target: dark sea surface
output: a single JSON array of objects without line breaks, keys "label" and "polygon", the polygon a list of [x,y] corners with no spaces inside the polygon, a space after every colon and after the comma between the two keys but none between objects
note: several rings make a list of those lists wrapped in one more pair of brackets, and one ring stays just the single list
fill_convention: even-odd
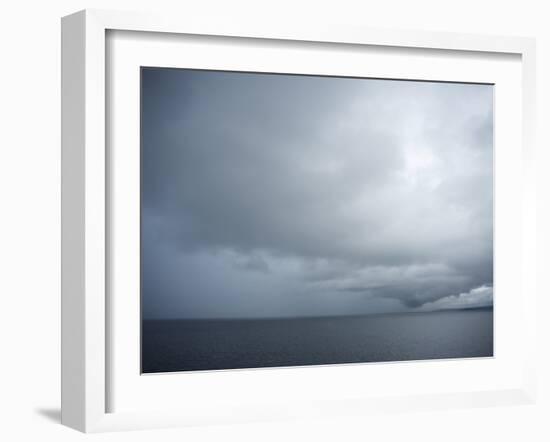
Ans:
[{"label": "dark sea surface", "polygon": [[359,316],[277,319],[183,320],[144,320],[142,324],[142,373],[183,371],[348,363],[457,358],[486,357],[493,355],[493,308],[481,309]]}]

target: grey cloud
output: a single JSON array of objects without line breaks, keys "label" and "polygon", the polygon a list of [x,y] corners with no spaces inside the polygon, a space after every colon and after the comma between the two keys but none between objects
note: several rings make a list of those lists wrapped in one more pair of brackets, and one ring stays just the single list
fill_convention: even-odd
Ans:
[{"label": "grey cloud", "polygon": [[[142,255],[158,255],[155,262],[143,267],[144,296],[155,317],[165,315],[169,305],[181,315],[195,315],[195,307],[183,304],[211,296],[243,281],[251,286],[237,297],[245,314],[305,314],[314,310],[372,311],[412,308],[492,283],[492,86],[229,73],[196,71],[148,69],[143,71],[142,144],[142,234],[149,239],[142,244]],[[169,284],[158,279],[178,262],[187,269],[206,259],[209,263],[192,273],[176,268]],[[211,278],[219,282],[208,289],[200,281]],[[222,303],[207,314],[223,314]],[[218,270],[213,263],[232,263]]]},{"label": "grey cloud", "polygon": [[470,290],[469,292],[461,293],[456,295],[452,295],[438,299],[432,302],[426,303],[421,306],[421,310],[428,311],[446,309],[459,309],[485,307],[493,305],[493,286],[484,285]]}]

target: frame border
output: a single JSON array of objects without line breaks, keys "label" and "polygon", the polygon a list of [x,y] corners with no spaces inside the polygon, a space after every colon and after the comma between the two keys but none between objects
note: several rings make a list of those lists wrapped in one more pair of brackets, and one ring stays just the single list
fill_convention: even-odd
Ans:
[{"label": "frame border", "polygon": [[[282,24],[219,21],[191,16],[171,17],[143,13],[97,10],[84,10],[62,18],[62,95],[62,198],[62,274],[61,278],[62,298],[61,423],[83,432],[92,432],[182,426],[182,416],[169,413],[106,413],[106,393],[109,388],[106,376],[109,346],[106,340],[108,308],[106,302],[106,242],[107,238],[106,221],[108,199],[106,181],[106,119],[105,42],[107,30],[138,31],[347,44],[516,54],[522,57],[523,118],[522,125],[522,256],[536,257],[535,94],[535,42],[534,38],[363,28],[338,25],[304,27]],[[536,357],[534,344],[529,346],[524,389],[460,394],[442,394],[402,398],[370,400],[350,400],[342,403],[342,415],[357,415],[369,412],[392,412],[410,409],[444,409],[534,403],[536,395]],[[528,266],[523,258],[521,273],[523,294],[531,307],[524,312],[529,329],[526,333],[535,340],[537,294],[536,289],[536,265]],[[322,416],[333,414],[329,407],[322,406],[312,414]],[[274,420],[275,416],[265,416],[265,420]]]}]

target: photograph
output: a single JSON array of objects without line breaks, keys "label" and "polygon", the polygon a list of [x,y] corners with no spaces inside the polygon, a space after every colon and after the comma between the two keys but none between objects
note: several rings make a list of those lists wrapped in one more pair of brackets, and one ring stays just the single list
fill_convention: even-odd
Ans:
[{"label": "photograph", "polygon": [[140,90],[140,239],[141,373],[146,374],[196,371],[481,358],[494,356],[493,312],[494,84],[276,73],[227,71],[142,66]]}]

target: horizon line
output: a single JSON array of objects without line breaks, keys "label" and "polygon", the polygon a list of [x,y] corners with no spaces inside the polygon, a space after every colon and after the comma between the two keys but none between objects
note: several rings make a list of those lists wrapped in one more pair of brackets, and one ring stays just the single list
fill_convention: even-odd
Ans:
[{"label": "horizon line", "polygon": [[474,310],[493,310],[495,305],[491,304],[491,305],[471,307],[430,310],[417,310],[393,312],[366,313],[362,314],[345,314],[323,315],[310,315],[288,316],[244,316],[240,317],[230,316],[206,317],[177,317],[155,318],[148,318],[142,317],[140,321],[168,321],[172,320],[201,321],[218,321],[236,321],[240,320],[244,321],[249,320],[275,320],[308,319],[345,318],[345,317],[349,318],[369,316],[399,315],[406,314],[425,314],[443,312]]}]

